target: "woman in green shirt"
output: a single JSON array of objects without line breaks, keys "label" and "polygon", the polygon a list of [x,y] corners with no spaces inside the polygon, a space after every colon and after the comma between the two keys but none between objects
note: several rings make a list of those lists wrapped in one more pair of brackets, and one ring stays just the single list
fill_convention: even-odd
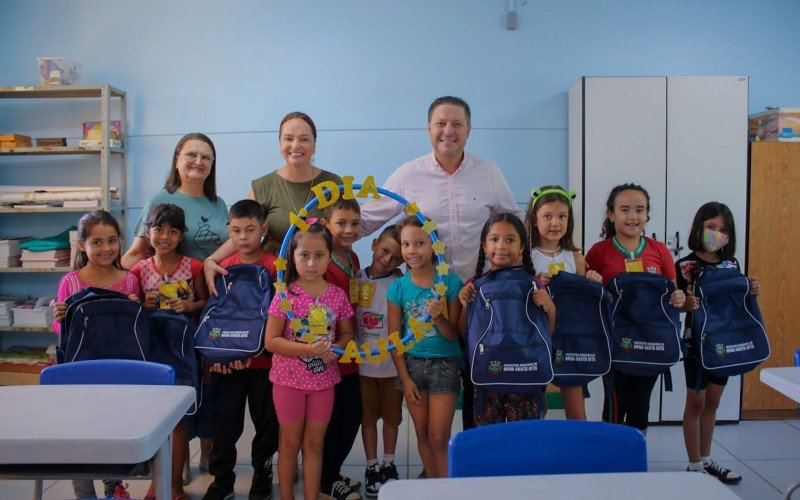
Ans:
[{"label": "woman in green shirt", "polygon": [[[314,123],[309,116],[301,112],[293,112],[286,115],[281,122],[279,129],[279,148],[285,164],[269,174],[253,180],[247,198],[255,200],[264,206],[267,215],[268,233],[264,243],[266,251],[277,256],[281,244],[290,226],[289,216],[290,212],[296,213],[312,199],[314,186],[324,181],[331,181],[339,185],[343,180],[337,175],[314,166],[312,162],[316,147],[317,130]],[[204,262],[204,271],[209,287],[213,287],[215,275],[223,271],[216,263],[234,252],[232,242],[226,242]],[[322,209],[315,207],[309,211],[308,216],[322,218]]]}]

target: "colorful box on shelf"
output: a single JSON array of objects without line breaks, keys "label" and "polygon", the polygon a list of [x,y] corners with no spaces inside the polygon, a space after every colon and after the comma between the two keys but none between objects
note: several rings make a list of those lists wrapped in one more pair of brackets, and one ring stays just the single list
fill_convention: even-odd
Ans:
[{"label": "colorful box on shelf", "polygon": [[748,136],[751,141],[800,141],[800,108],[794,107],[791,108],[785,107],[771,109],[757,114],[751,115],[749,119]]}]

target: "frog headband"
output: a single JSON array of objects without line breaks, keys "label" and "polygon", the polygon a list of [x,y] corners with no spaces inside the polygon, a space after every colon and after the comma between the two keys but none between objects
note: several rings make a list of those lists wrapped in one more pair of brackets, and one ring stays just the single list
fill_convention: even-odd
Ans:
[{"label": "frog headband", "polygon": [[534,188],[531,192],[532,201],[532,205],[535,205],[539,198],[545,195],[550,194],[557,194],[564,197],[567,201],[570,206],[572,205],[572,200],[576,198],[577,194],[575,190],[565,191],[560,188],[549,188],[545,189],[539,188]]}]

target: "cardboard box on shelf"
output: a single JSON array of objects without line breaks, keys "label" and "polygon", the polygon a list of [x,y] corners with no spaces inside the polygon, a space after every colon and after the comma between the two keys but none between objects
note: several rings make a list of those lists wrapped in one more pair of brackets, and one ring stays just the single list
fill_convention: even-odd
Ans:
[{"label": "cardboard box on shelf", "polygon": [[794,107],[791,108],[785,107],[771,109],[750,116],[748,134],[750,141],[796,141],[800,142],[800,108]]},{"label": "cardboard box on shelf", "polygon": [[[83,122],[83,139],[88,140],[101,141],[101,122],[97,121],[91,122]],[[109,139],[114,140],[121,140],[121,121],[117,120],[113,120],[109,122],[110,131],[109,129]]]}]

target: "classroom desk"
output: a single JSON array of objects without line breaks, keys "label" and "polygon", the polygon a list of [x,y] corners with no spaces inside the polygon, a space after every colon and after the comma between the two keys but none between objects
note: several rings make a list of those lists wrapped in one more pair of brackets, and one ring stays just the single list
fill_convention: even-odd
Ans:
[{"label": "classroom desk", "polygon": [[398,500],[453,499],[464,500],[507,499],[556,498],[560,499],[669,500],[701,500],[739,500],[739,498],[714,476],[681,472],[639,472],[633,473],[578,474],[434,479],[392,481],[382,486],[379,492],[378,500]]},{"label": "classroom desk", "polygon": [[0,478],[51,478],[72,477],[70,473],[76,470],[91,471],[91,467],[79,464],[135,464],[155,458],[153,475],[158,487],[157,498],[171,498],[171,432],[194,401],[195,393],[193,388],[184,386],[120,385],[45,385],[41,386],[14,386],[0,387]]},{"label": "classroom desk", "polygon": [[795,401],[800,403],[800,367],[778,367],[776,368],[765,368],[761,370],[759,377],[762,382],[771,387]]},{"label": "classroom desk", "polygon": [[[762,382],[795,401],[800,403],[800,367],[779,367],[775,368],[765,368],[761,370],[759,377]],[[800,488],[800,480],[789,487],[784,493],[783,499],[789,499],[794,491]]]}]

